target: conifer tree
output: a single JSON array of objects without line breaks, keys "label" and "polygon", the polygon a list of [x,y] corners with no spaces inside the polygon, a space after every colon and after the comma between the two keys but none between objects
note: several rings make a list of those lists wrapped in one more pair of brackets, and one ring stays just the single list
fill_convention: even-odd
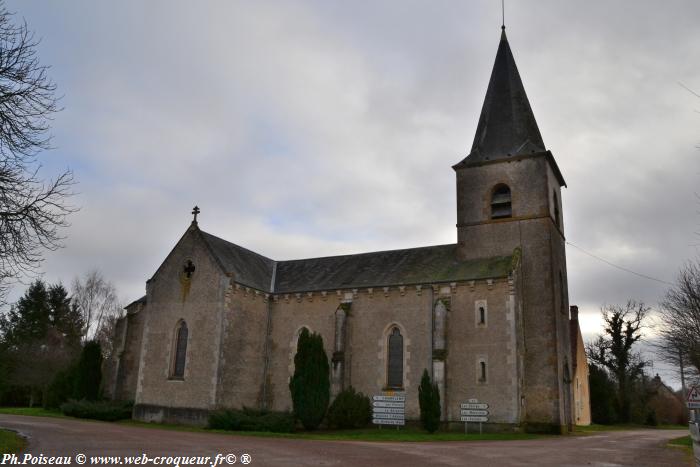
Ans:
[{"label": "conifer tree", "polygon": [[76,357],[81,345],[81,337],[84,326],[84,322],[81,312],[68,295],[68,292],[62,284],[57,284],[49,287],[48,292],[48,302],[50,313],[50,319],[51,323],[65,338],[65,345],[71,349],[76,350]]},{"label": "conifer tree", "polygon": [[40,280],[33,282],[22,297],[12,307],[8,313],[0,316],[0,357],[4,381],[0,382],[0,397],[7,392],[12,392],[15,403],[28,403],[32,406],[35,401],[40,401],[49,383],[57,372],[68,365],[78,353],[80,348],[80,340],[70,339],[71,334],[75,335],[81,331],[81,323],[72,323],[66,310],[71,302],[62,286],[48,286]]},{"label": "conifer tree", "polygon": [[102,356],[100,344],[96,341],[89,341],[84,346],[79,359],[75,373],[75,378],[73,396],[74,399],[79,400],[84,399],[93,401],[98,399],[100,394]]},{"label": "conifer tree", "polygon": [[434,433],[438,429],[440,421],[440,415],[441,411],[439,390],[436,384],[432,383],[429,375],[427,369],[425,369],[421,379],[419,390],[419,401],[421,422],[423,427],[430,433]]},{"label": "conifer tree", "polygon": [[307,430],[315,430],[323,420],[327,411],[330,398],[329,365],[327,356],[323,347],[323,341],[321,336],[315,333],[311,334],[307,329],[303,329],[298,340],[297,352],[295,356],[295,371],[289,385],[291,393],[295,415]]}]

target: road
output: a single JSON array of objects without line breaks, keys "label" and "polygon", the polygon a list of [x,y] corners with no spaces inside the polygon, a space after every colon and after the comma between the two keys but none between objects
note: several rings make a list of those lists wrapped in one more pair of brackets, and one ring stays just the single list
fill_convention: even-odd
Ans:
[{"label": "road", "polygon": [[253,466],[418,466],[425,465],[464,466],[598,466],[602,467],[625,466],[689,466],[689,459],[682,450],[664,447],[669,439],[685,435],[687,430],[643,430],[601,433],[585,436],[568,436],[516,441],[448,442],[406,443],[337,441],[321,441],[254,437],[209,433],[186,432],[66,419],[7,415],[0,415],[0,427],[16,430],[29,438],[27,452],[37,456],[71,456],[72,465],[77,465],[76,456],[81,453],[87,456],[87,465],[91,465],[90,456],[158,456],[214,456],[218,453],[236,455],[236,465],[241,465],[241,454],[249,454]]}]

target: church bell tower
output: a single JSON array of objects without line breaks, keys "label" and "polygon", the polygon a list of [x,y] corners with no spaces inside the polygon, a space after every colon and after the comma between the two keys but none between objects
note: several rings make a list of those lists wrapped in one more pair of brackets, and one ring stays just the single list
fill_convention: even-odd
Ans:
[{"label": "church bell tower", "polygon": [[565,430],[572,421],[571,365],[565,244],[561,199],[561,186],[567,186],[552,154],[545,146],[528,99],[503,27],[496,57],[471,150],[468,156],[453,167],[457,177],[457,205],[458,255],[462,260],[511,255],[518,250],[521,257],[516,280],[522,341],[519,367],[523,424],[539,430],[557,427]]}]

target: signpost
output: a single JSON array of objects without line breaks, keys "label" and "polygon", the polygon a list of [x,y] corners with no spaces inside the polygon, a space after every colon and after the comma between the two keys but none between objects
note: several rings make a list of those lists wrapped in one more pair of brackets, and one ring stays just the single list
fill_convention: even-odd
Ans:
[{"label": "signpost", "polygon": [[377,425],[381,428],[382,425],[392,425],[397,427],[397,430],[401,426],[405,425],[405,397],[404,393],[388,392],[383,395],[377,395],[373,396],[372,411],[373,424]]},{"label": "signpost", "polygon": [[481,403],[476,399],[469,399],[467,403],[460,404],[460,421],[465,422],[465,434],[468,433],[468,422],[478,422],[480,434],[482,433],[482,422],[488,422],[489,411],[487,410],[489,406],[485,403]]},{"label": "signpost", "polygon": [[693,386],[688,393],[687,404],[689,409],[700,409],[700,386]]},{"label": "signpost", "polygon": [[687,405],[690,410],[691,416],[689,422],[689,426],[696,466],[700,466],[700,417],[698,414],[698,409],[700,409],[700,386],[693,386],[688,392]]}]

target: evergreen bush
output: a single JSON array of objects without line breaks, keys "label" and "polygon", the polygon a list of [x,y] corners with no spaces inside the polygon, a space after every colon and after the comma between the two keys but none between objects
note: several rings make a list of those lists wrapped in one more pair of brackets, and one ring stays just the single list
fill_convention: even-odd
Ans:
[{"label": "evergreen bush", "polygon": [[645,421],[645,425],[652,426],[656,426],[658,425],[658,421],[656,413],[656,411],[652,409],[650,409],[647,414]]},{"label": "evergreen bush", "polygon": [[43,406],[46,409],[57,409],[73,395],[77,367],[74,365],[58,372],[44,393]]},{"label": "evergreen bush", "polygon": [[372,413],[369,397],[360,392],[356,392],[354,388],[351,386],[339,393],[329,408],[327,418],[330,426],[343,429],[364,427],[370,422]]},{"label": "evergreen bush", "polygon": [[88,341],[83,348],[77,365],[74,383],[73,394],[73,399],[95,401],[99,399],[100,391],[101,375],[102,357],[100,344],[96,341]]},{"label": "evergreen bush", "polygon": [[615,384],[610,377],[605,369],[597,365],[591,363],[589,366],[589,390],[592,422],[598,424],[613,424],[618,422]]},{"label": "evergreen bush", "polygon": [[330,397],[329,368],[328,359],[324,349],[322,337],[316,333],[311,334],[305,327],[301,333],[298,341],[297,352],[294,359],[295,367],[295,372],[289,384],[295,415],[307,430],[314,430],[319,426],[325,417]]},{"label": "evergreen bush", "polygon": [[79,418],[92,419],[106,421],[114,421],[131,418],[133,402],[93,401],[83,400],[78,401],[71,399],[61,405],[60,408],[63,414]]},{"label": "evergreen bush", "polygon": [[245,408],[242,410],[221,410],[213,412],[209,415],[208,428],[235,431],[255,431],[266,432],[289,433],[294,432],[294,418],[292,414],[288,412],[261,411]]},{"label": "evergreen bush", "polygon": [[440,421],[440,415],[441,411],[439,390],[436,384],[433,384],[426,368],[422,376],[419,388],[419,395],[420,417],[422,426],[430,433],[434,433],[438,429]]}]

